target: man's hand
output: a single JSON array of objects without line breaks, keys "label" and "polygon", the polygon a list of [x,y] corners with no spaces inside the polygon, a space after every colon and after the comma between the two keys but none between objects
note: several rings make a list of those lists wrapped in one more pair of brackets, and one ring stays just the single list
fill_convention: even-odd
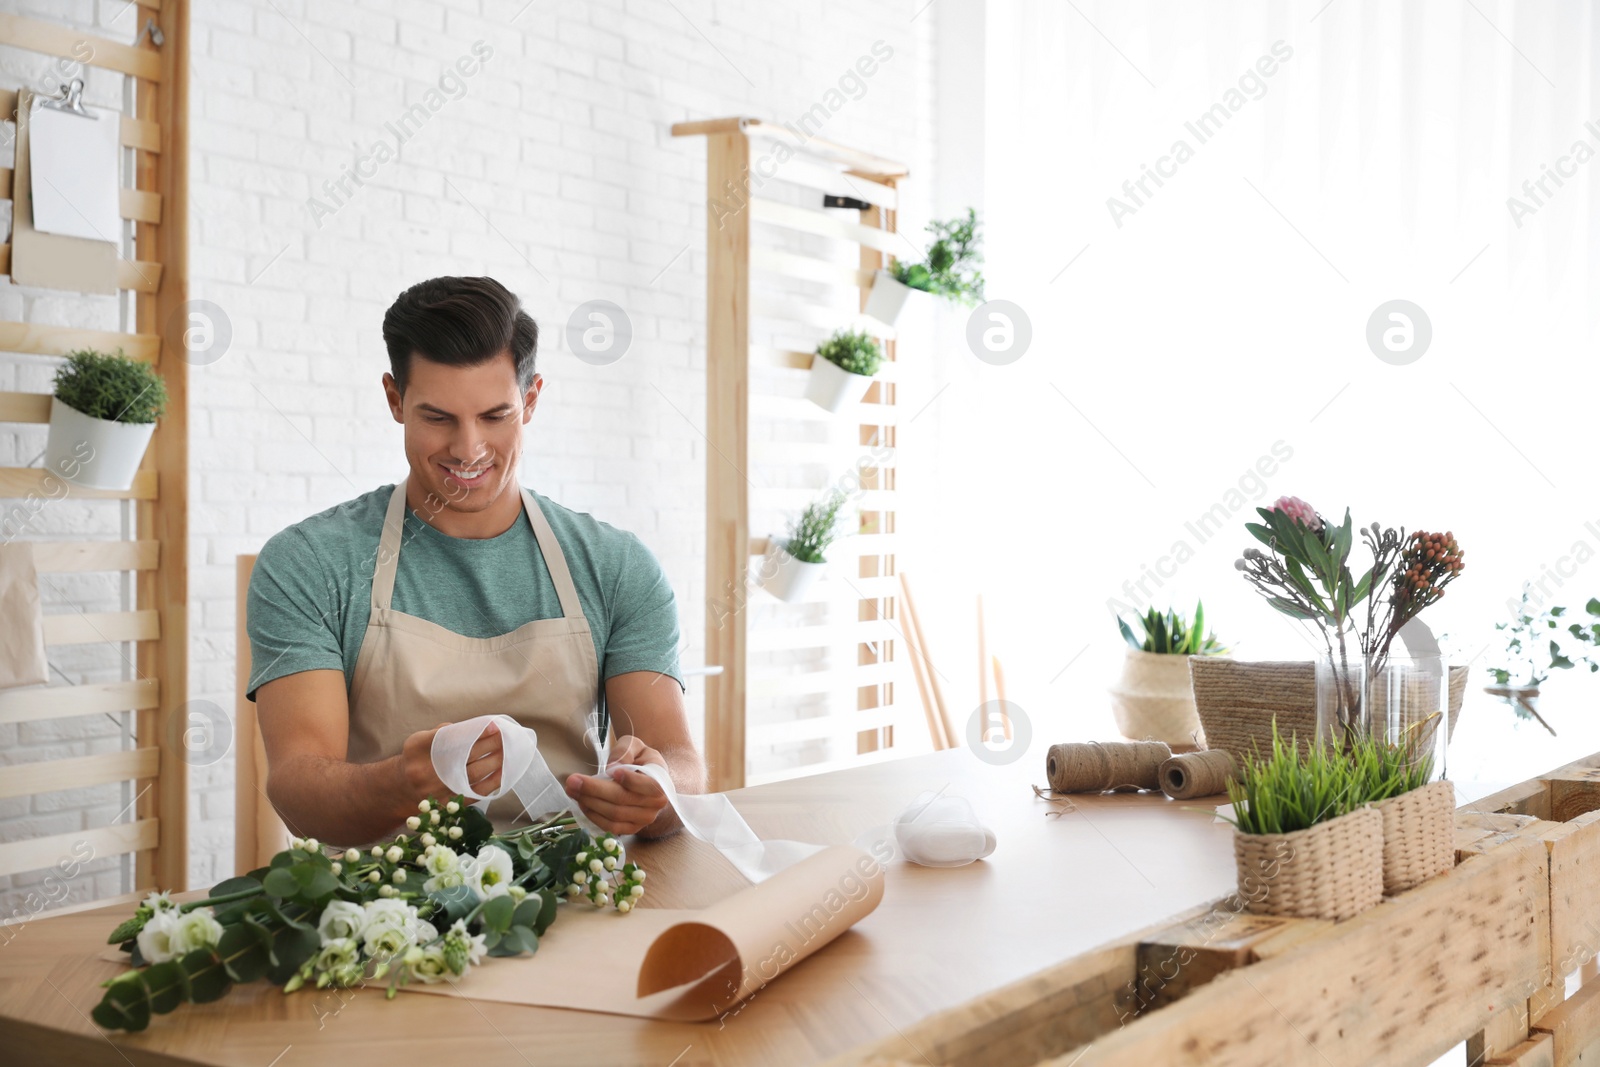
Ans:
[{"label": "man's hand", "polygon": [[664,756],[635,736],[625,735],[617,738],[607,768],[614,776],[610,779],[578,774],[570,775],[565,784],[568,795],[577,801],[582,812],[602,828],[616,835],[633,834],[653,824],[660,813],[669,806],[666,794],[656,781],[639,771],[614,769],[623,764],[655,764],[671,772]]},{"label": "man's hand", "polygon": [[[419,800],[424,797],[445,798],[454,793],[437,775],[432,764],[431,749],[434,737],[440,728],[452,724],[444,721],[434,728],[413,733],[404,740],[400,764],[407,792]],[[490,723],[471,749],[467,765],[469,784],[478,795],[486,795],[497,789],[500,783],[503,760],[503,745],[497,723]]]}]

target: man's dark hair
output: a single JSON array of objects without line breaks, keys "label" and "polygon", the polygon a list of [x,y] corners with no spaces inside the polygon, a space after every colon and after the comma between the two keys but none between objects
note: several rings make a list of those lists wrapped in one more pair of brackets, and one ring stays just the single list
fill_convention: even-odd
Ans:
[{"label": "man's dark hair", "polygon": [[486,277],[438,277],[412,285],[399,296],[385,314],[382,332],[391,363],[391,372],[401,393],[405,391],[411,359],[415,354],[434,362],[455,366],[477,366],[508,350],[512,353],[519,390],[525,393],[531,386],[534,374],[538,331],[535,321],[522,309],[519,298],[494,279]]}]

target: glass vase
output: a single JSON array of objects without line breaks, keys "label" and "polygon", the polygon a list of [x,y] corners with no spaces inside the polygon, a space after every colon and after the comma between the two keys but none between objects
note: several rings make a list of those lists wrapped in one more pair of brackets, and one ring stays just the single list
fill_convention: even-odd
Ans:
[{"label": "glass vase", "polygon": [[1367,665],[1359,649],[1351,649],[1342,655],[1336,650],[1332,656],[1318,657],[1314,667],[1315,701],[1315,737],[1317,745],[1340,749],[1346,748],[1349,738],[1372,732],[1367,691]]},{"label": "glass vase", "polygon": [[1441,654],[1390,654],[1369,687],[1369,713],[1375,732],[1381,729],[1381,737],[1390,744],[1407,748],[1418,762],[1426,761],[1429,767],[1428,780],[1433,781],[1448,777],[1448,669]]}]

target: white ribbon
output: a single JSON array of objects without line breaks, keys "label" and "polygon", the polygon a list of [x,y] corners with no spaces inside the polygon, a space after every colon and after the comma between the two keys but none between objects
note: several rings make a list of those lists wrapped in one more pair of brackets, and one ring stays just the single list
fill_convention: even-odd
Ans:
[{"label": "white ribbon", "polygon": [[997,843],[996,834],[981,821],[969,802],[962,797],[924,790],[901,811],[893,823],[876,826],[862,832],[854,841],[857,848],[876,853],[892,839],[900,854],[909,862],[929,867],[949,867],[962,866],[985,858],[993,853]]},{"label": "white ribbon", "polygon": [[[537,733],[504,714],[478,717],[441,727],[434,736],[430,754],[435,772],[448,789],[472,800],[481,812],[492,801],[512,792],[533,820],[570,808],[578,824],[593,836],[604,832],[585,815],[551,771],[537,747]],[[585,738],[596,753],[597,777],[611,780],[616,769],[641,772],[659,784],[685,829],[715,847],[751,882],[760,882],[799,861],[822,850],[825,846],[794,841],[759,839],[724,794],[679,795],[667,769],[656,764],[622,764],[608,769],[609,738],[599,741],[598,714],[591,712]],[[502,784],[490,794],[479,794],[470,787],[466,764],[472,748],[492,721],[499,727],[503,752]]]}]

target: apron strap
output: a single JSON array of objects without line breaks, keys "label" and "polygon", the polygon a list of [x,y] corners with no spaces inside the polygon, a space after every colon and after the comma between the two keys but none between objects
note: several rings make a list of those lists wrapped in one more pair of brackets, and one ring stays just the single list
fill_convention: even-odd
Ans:
[{"label": "apron strap", "polygon": [[372,584],[371,605],[374,609],[388,610],[391,602],[404,526],[407,481],[403,480],[394,488],[387,510],[377,555]]},{"label": "apron strap", "polygon": [[543,512],[530,492],[524,487],[522,493],[525,510],[539,546],[560,602],[564,618],[586,619],[563,552]]}]

